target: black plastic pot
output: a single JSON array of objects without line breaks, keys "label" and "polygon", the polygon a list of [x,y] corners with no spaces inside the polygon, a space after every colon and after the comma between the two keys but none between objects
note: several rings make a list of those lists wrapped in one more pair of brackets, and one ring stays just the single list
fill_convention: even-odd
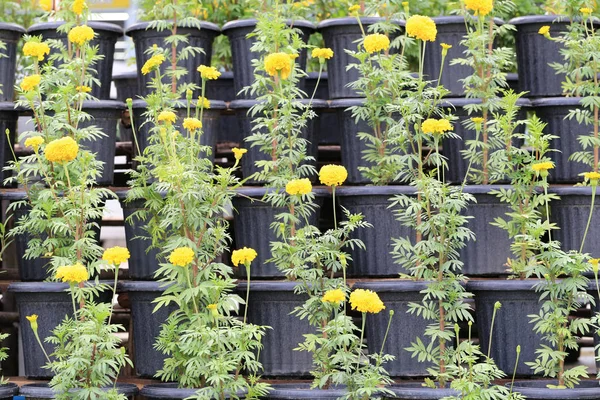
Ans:
[{"label": "black plastic pot", "polygon": [[[185,83],[196,83],[199,87],[201,81],[200,74],[197,70],[198,65],[211,65],[212,46],[214,38],[220,34],[220,30],[218,26],[209,22],[202,22],[200,28],[177,26],[177,35],[185,35],[189,43],[178,43],[177,50],[178,55],[185,47],[191,46],[202,48],[203,52],[189,57],[185,60],[179,61],[178,66],[189,72],[178,80],[177,85]],[[160,48],[171,48],[171,46],[164,41],[172,34],[171,30],[164,30],[160,31],[155,28],[150,28],[151,22],[140,22],[131,26],[126,30],[126,34],[132,37],[135,47],[137,71],[138,71],[138,94],[146,96],[154,90],[148,87],[153,77],[151,74],[142,75],[141,70],[146,61],[152,56],[145,52],[155,44]],[[166,70],[171,68],[170,62],[166,61],[160,67],[163,74]],[[194,98],[196,98],[201,94],[199,89],[194,92]],[[170,84],[167,79],[163,79],[165,84]]]},{"label": "black plastic pot", "polygon": [[[316,137],[320,145],[339,145],[341,142],[341,132],[337,115],[336,110],[329,108],[324,108],[321,112],[315,122],[314,128]],[[316,87],[315,98],[325,100],[329,100],[328,76],[327,72],[322,72],[320,80],[318,80],[319,72],[309,72],[306,80],[305,91],[310,99]]]},{"label": "black plastic pot", "polygon": [[[312,165],[316,167],[318,152],[318,139],[315,135],[314,125],[322,110],[327,109],[327,102],[320,100],[313,100],[312,107],[317,114],[316,118],[307,121],[307,126],[301,130],[301,137],[309,142],[306,150],[306,154],[313,157],[315,161],[307,161],[307,165]],[[235,100],[230,103],[229,107],[234,110],[237,117],[239,129],[244,139],[256,132],[253,129],[253,118],[249,113],[250,108],[256,104],[257,100]],[[257,171],[256,161],[271,160],[271,155],[261,151],[259,146],[251,146],[248,142],[240,144],[249,151],[242,159],[241,164],[242,175],[247,178]],[[261,185],[267,183],[257,179],[247,179],[244,184],[253,185]],[[302,103],[307,104],[309,100],[303,99]],[[316,175],[308,178],[315,179]],[[258,113],[255,117],[259,117]]]},{"label": "black plastic pot", "polygon": [[12,400],[15,395],[19,392],[19,386],[14,383],[7,383],[3,385],[0,385],[0,400]]},{"label": "black plastic pot", "polygon": [[0,53],[4,56],[0,58],[0,101],[3,102],[8,101],[12,102],[14,99],[14,90],[16,67],[17,43],[23,34],[26,32],[24,28],[16,24],[0,22],[0,42],[2,42],[6,45],[6,49]]},{"label": "black plastic pot", "polygon": [[128,281],[119,283],[118,290],[121,293],[127,293],[130,302],[131,314],[131,329],[130,333],[133,339],[134,353],[133,357],[137,375],[146,378],[152,378],[158,370],[162,369],[166,356],[154,348],[156,340],[160,333],[162,325],[168,318],[171,313],[177,310],[177,306],[173,303],[166,307],[162,307],[154,313],[153,311],[156,306],[154,300],[161,295],[168,285],[164,283],[154,282],[144,282]]},{"label": "black plastic pot", "polygon": [[[468,169],[469,163],[461,152],[467,148],[466,141],[476,139],[477,135],[475,130],[467,129],[463,123],[473,117],[482,115],[469,114],[465,106],[480,103],[480,99],[454,98],[445,98],[440,106],[446,108],[459,119],[452,123],[454,132],[462,139],[450,138],[442,138],[442,153],[447,159],[448,168],[444,173],[446,181],[456,183],[462,183]],[[518,119],[525,119],[527,111],[531,104],[528,99],[518,99],[517,104],[522,107],[517,116]],[[517,128],[518,132],[522,133],[526,126],[522,125]],[[522,143],[515,142],[513,145],[517,146]],[[494,118],[490,114],[489,119]],[[481,131],[479,139],[481,140]]]},{"label": "black plastic pot", "polygon": [[[13,157],[10,145],[15,143],[15,139],[17,130],[17,126],[19,115],[19,110],[15,109],[14,103],[10,102],[0,102],[0,131],[2,134],[0,140],[0,166],[2,167],[2,172],[0,174],[1,181],[0,186],[11,186],[4,184],[4,180],[12,175],[10,171],[3,170],[3,168],[6,167],[8,162],[13,160]],[[9,131],[9,137],[4,133]],[[0,74],[4,73],[3,72],[0,66]],[[0,58],[0,64],[1,66],[2,58]]]},{"label": "black plastic pot", "polygon": [[[590,211],[592,187],[558,187],[554,186],[549,188],[549,193],[554,193],[560,196],[560,200],[551,200],[550,207],[551,221],[557,224],[560,229],[552,231],[552,239],[560,241],[563,249],[566,251],[571,250],[579,250],[582,241]],[[600,190],[597,189],[592,218],[583,251],[584,253],[588,253],[593,257],[600,257],[600,249],[598,249],[598,243],[600,240]]]},{"label": "black plastic pot", "polygon": [[481,348],[484,354],[488,353],[491,322],[495,303],[500,300],[502,307],[497,311],[490,355],[494,360],[497,366],[509,376],[512,376],[516,361],[516,346],[521,345],[521,352],[516,372],[517,376],[533,376],[533,370],[524,363],[534,361],[536,357],[535,351],[539,348],[542,341],[540,336],[533,331],[533,326],[528,315],[533,314],[538,314],[540,310],[539,295],[532,287],[538,282],[534,280],[484,280],[478,281],[472,280],[467,283],[467,290],[475,295],[476,317]]},{"label": "black plastic pot", "polygon": [[[206,98],[230,102],[236,98],[233,76],[233,72],[223,72],[219,78],[215,80],[210,80],[206,82]],[[238,128],[238,124],[236,114],[231,110],[227,109],[222,111],[217,134],[217,143],[234,143],[238,144],[242,142],[243,138],[241,132]]]},{"label": "black plastic pot", "polygon": [[[391,254],[393,247],[393,239],[401,237],[416,237],[416,233],[411,228],[404,226],[395,218],[394,210],[389,208],[393,196],[402,194],[409,195],[415,194],[415,188],[411,186],[370,186],[366,187],[341,187],[336,190],[336,198],[341,206],[347,209],[353,214],[358,213],[363,215],[365,221],[373,225],[373,228],[360,229],[352,233],[352,238],[361,240],[366,245],[366,251],[357,247],[353,249],[345,249],[350,253],[352,260],[348,264],[347,276],[358,277],[398,277],[399,273],[409,273],[403,267],[395,262]],[[343,218],[343,214],[338,212],[339,218]]]},{"label": "black plastic pot", "polygon": [[570,111],[576,109],[581,109],[580,98],[574,97],[567,98],[561,97],[556,98],[545,98],[532,101],[532,105],[536,114],[541,120],[547,124],[544,129],[544,133],[559,136],[550,142],[550,148],[558,150],[549,153],[549,156],[555,165],[548,177],[548,182],[553,183],[575,183],[582,182],[584,178],[578,174],[591,171],[591,168],[582,163],[568,160],[573,153],[583,150],[578,140],[578,136],[587,135],[594,130],[592,126],[577,122],[576,118],[566,118]]},{"label": "black plastic pot", "polygon": [[519,91],[525,91],[529,97],[544,97],[561,96],[563,92],[561,85],[565,77],[564,73],[559,75],[549,64],[554,63],[565,63],[561,52],[563,47],[558,41],[550,40],[537,32],[543,26],[550,25],[550,35],[555,38],[566,32],[569,24],[569,20],[559,21],[560,16],[554,15],[536,15],[534,16],[525,16],[511,19],[508,23],[516,27],[515,39],[519,80]]},{"label": "black plastic pot", "polygon": [[135,99],[137,98],[137,71],[128,71],[117,74],[114,74],[112,80],[116,88],[117,96],[117,100],[121,102],[125,102],[128,98]]},{"label": "black plastic pot", "polygon": [[[251,281],[247,315],[249,322],[258,325],[271,327],[273,329],[267,329],[262,341],[263,348],[260,352],[259,360],[263,367],[263,377],[308,377],[313,366],[311,353],[304,351],[295,351],[299,343],[303,343],[305,334],[314,333],[314,329],[310,325],[306,319],[301,320],[296,316],[291,314],[295,308],[302,305],[307,299],[307,295],[298,295],[293,291],[298,282],[279,282]],[[242,281],[238,286],[239,295],[245,298],[247,283]]]},{"label": "black plastic pot", "polygon": [[[25,375],[30,378],[51,378],[54,374],[49,370],[42,367],[47,363],[45,357],[34,335],[26,316],[38,314],[38,332],[47,354],[51,354],[53,350],[53,345],[43,341],[63,321],[65,317],[73,315],[73,307],[70,294],[66,291],[69,287],[68,283],[45,282],[12,282],[7,289],[14,294],[19,314],[20,333],[23,346],[26,350],[23,354]],[[112,301],[112,291],[102,292],[98,301],[107,302]]]},{"label": "black plastic pot", "polygon": [[325,389],[310,389],[310,384],[306,383],[290,383],[288,384],[276,384],[272,385],[272,388],[268,395],[264,399],[275,400],[294,400],[298,399],[325,400],[332,400],[342,398],[347,393],[345,390],[337,388]]},{"label": "black plastic pot", "polygon": [[[19,396],[24,396],[27,400],[50,399],[54,399],[56,396],[56,392],[45,383],[35,383],[31,384],[22,385],[19,391]],[[119,393],[125,395],[129,399],[133,400],[134,396],[138,393],[138,389],[136,385],[123,383],[117,383],[116,387]]]},{"label": "black plastic pot", "polygon": [[[152,384],[144,386],[140,392],[140,394],[144,399],[149,400],[161,399],[162,400],[182,400],[193,397],[199,389],[182,388],[178,388],[176,383],[160,383],[158,384]],[[245,397],[245,393],[237,393],[237,398],[244,399]],[[225,399],[230,399],[231,397],[226,395]]]},{"label": "black plastic pot", "polygon": [[574,389],[550,389],[546,385],[557,385],[559,381],[553,380],[532,380],[530,381],[515,381],[513,386],[514,392],[521,393],[526,399],[549,400],[566,400],[570,399],[585,400],[600,400],[600,386],[596,380],[587,380],[581,381]]},{"label": "black plastic pot", "polygon": [[433,366],[428,363],[419,361],[406,349],[419,338],[423,339],[425,330],[431,322],[426,320],[421,316],[408,312],[410,303],[422,301],[423,296],[420,292],[427,288],[428,283],[404,280],[380,281],[357,282],[352,289],[366,289],[375,291],[383,302],[386,308],[378,314],[367,314],[366,334],[368,350],[371,354],[380,352],[390,317],[389,311],[394,310],[394,316],[391,323],[390,330],[393,334],[388,335],[383,352],[395,356],[394,360],[382,365],[392,377],[409,377],[428,376],[427,369]]},{"label": "black plastic pot", "polygon": [[394,397],[382,397],[385,399],[414,400],[437,400],[448,397],[459,397],[460,393],[454,390],[448,388],[442,389],[436,389],[424,387],[419,383],[409,383],[394,385],[387,387],[394,393]]},{"label": "black plastic pot", "polygon": [[[237,191],[238,195],[233,198],[234,217],[233,222],[235,248],[249,247],[257,251],[257,256],[251,267],[251,278],[275,278],[284,276],[277,268],[274,262],[265,262],[271,258],[270,243],[279,240],[270,226],[275,220],[275,215],[287,211],[282,208],[273,207],[262,199],[269,189],[265,188],[242,188]],[[321,203],[327,194],[326,190],[312,190],[317,195],[316,202]],[[309,218],[309,224],[316,225],[319,219],[320,208]],[[239,276],[245,276],[245,268],[241,267],[238,270]]]},{"label": "black plastic pot", "polygon": [[123,210],[125,233],[127,243],[127,247],[130,253],[130,259],[128,260],[129,268],[129,278],[133,280],[155,280],[155,273],[159,267],[160,253],[159,249],[154,248],[148,250],[151,244],[151,240],[141,238],[150,236],[144,228],[146,221],[135,219],[131,222],[127,221],[133,213],[144,208],[144,201],[140,200],[129,202],[125,201],[127,192],[118,192],[119,200]]},{"label": "black plastic pot", "polygon": [[467,208],[465,214],[474,217],[468,221],[467,226],[475,235],[475,241],[466,241],[466,246],[459,250],[459,259],[464,263],[462,273],[469,276],[495,276],[508,274],[506,260],[512,257],[510,246],[512,242],[509,238],[508,233],[504,230],[490,224],[498,217],[506,219],[506,213],[512,212],[509,205],[500,201],[497,196],[490,194],[490,191],[503,188],[507,189],[511,186],[487,185],[464,186],[464,192],[471,194],[475,197],[476,203],[470,203]]},{"label": "black plastic pot", "polygon": [[[257,19],[244,19],[227,22],[223,27],[222,31],[229,39],[231,46],[233,69],[234,88],[237,99],[252,99],[257,97],[249,92],[241,93],[242,89],[251,85],[254,81],[254,69],[252,65],[252,59],[260,59],[261,54],[251,51],[251,48],[255,42],[255,38],[248,38],[247,35],[253,32],[256,27]],[[311,22],[302,20],[291,21],[292,26],[299,29],[301,33],[301,38],[303,42],[308,43],[308,38],[314,32],[315,27]],[[303,71],[306,67],[307,57],[306,49],[301,49],[297,63]],[[299,86],[301,90],[304,85],[304,79],[300,79]]]},{"label": "black plastic pot", "polygon": [[[203,127],[202,128],[203,133],[200,138],[200,143],[205,146],[210,146],[212,149],[211,159],[214,159],[217,138],[221,114],[226,108],[224,101],[214,100],[210,100],[210,108],[204,109],[202,120]],[[134,116],[135,131],[140,149],[142,154],[150,142],[152,124],[146,123],[146,119],[143,115],[146,111],[147,103],[142,100],[135,100],[132,105]],[[187,116],[187,102],[185,101],[173,107],[178,119],[175,124],[176,128],[183,134],[187,132],[182,125],[184,120]],[[192,110],[196,104],[194,100]]]},{"label": "black plastic pot", "polygon": [[[99,46],[97,55],[103,55],[102,59],[92,66],[96,72],[95,76],[100,80],[100,86],[94,85],[90,94],[96,98],[106,100],[110,98],[110,92],[115,50],[115,46],[118,39],[123,36],[123,30],[120,26],[110,23],[89,21],[87,25],[93,29],[96,34],[95,38],[90,42],[90,46]],[[67,43],[67,34],[56,30],[65,22],[47,22],[32,25],[27,32],[29,35],[42,36],[45,40],[50,39],[57,39]]]},{"label": "black plastic pot", "polygon": [[[328,81],[329,93],[330,99],[353,98],[362,97],[357,91],[347,86],[351,83],[359,79],[359,74],[358,70],[354,68],[347,70],[347,66],[359,62],[345,51],[357,51],[358,42],[363,36],[361,28],[356,17],[346,17],[324,20],[318,24],[317,29],[322,35],[326,47],[333,50],[334,56],[327,61]],[[383,18],[371,17],[363,17],[359,20],[367,33],[370,25],[383,21]],[[404,26],[404,21],[396,21],[400,26]]]}]

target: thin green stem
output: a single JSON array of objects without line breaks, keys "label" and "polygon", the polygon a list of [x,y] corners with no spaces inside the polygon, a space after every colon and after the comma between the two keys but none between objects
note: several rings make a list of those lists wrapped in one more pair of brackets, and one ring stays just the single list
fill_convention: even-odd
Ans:
[{"label": "thin green stem", "polygon": [[112,316],[114,309],[114,299],[116,295],[116,292],[118,280],[119,266],[115,266],[114,274],[115,274],[114,282],[113,287],[111,302],[110,312],[108,321],[108,325],[110,325],[111,324]]},{"label": "thin green stem", "polygon": [[[384,348],[390,329],[393,316],[394,315],[393,312],[389,314],[389,318],[388,323],[384,337],[380,351],[379,358],[380,358],[380,360],[383,355]],[[364,327],[364,320],[363,322],[363,329]]]},{"label": "thin green stem", "polygon": [[498,310],[495,306],[494,308],[491,324],[490,331],[490,335],[488,343],[487,359],[488,358],[489,360],[491,351],[492,345],[493,333],[496,315]]},{"label": "thin green stem", "polygon": [[245,326],[247,319],[247,314],[249,298],[250,290],[250,283],[251,279],[250,272],[250,264],[246,262],[245,268],[246,266],[247,284],[246,295],[244,313],[243,323]]},{"label": "thin green stem", "polygon": [[518,364],[520,356],[520,346],[517,346],[516,352],[517,352],[516,360],[515,363],[512,376],[511,383],[510,387],[509,398],[512,396],[514,383],[517,369]]},{"label": "thin green stem", "polygon": [[334,229],[338,230],[337,229],[337,225],[336,206],[335,194],[336,190],[336,185],[333,185],[332,187],[333,205],[333,209],[334,225]]},{"label": "thin green stem", "polygon": [[583,250],[584,246],[591,222],[593,214],[594,208],[596,189],[597,185],[593,184],[592,183],[591,190],[592,188],[591,204],[586,226],[584,233],[579,251],[580,253],[584,251]]},{"label": "thin green stem", "polygon": [[358,353],[357,357],[356,370],[358,371],[362,354],[362,349],[364,336],[364,332],[366,323],[366,312],[362,312],[362,320],[361,333],[360,340],[358,344]]}]

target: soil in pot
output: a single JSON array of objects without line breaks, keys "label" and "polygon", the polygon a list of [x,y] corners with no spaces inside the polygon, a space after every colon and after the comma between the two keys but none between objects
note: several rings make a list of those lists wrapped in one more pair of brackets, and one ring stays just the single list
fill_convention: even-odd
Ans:
[{"label": "soil in pot", "polygon": [[[24,397],[28,400],[54,399],[56,395],[52,388],[49,387],[47,383],[34,383],[22,385],[19,391],[19,395]],[[136,385],[123,383],[117,383],[116,387],[119,393],[125,395],[128,399],[133,400],[135,395],[138,393],[138,389]]]},{"label": "soil in pot", "polygon": [[[66,316],[73,316],[73,307],[70,293],[66,291],[69,287],[68,283],[45,282],[12,282],[7,289],[14,294],[19,313],[20,335],[23,344],[23,348],[28,350],[23,354],[25,375],[30,378],[51,378],[53,375],[51,371],[43,367],[46,363],[45,357],[34,335],[26,316],[38,314],[38,332],[40,338],[45,338],[51,335],[52,330],[62,322]],[[112,299],[112,291],[107,291],[102,293],[97,301],[109,303]],[[42,342],[47,353],[51,354],[53,350],[53,344]]]},{"label": "soil in pot", "polygon": [[[10,102],[0,102],[0,131],[2,133],[0,140],[0,166],[2,167],[2,171],[0,174],[0,186],[4,187],[9,186],[4,184],[4,180],[12,176],[11,171],[4,170],[8,162],[14,160],[12,154],[10,145],[15,143],[17,129],[17,125],[19,117],[19,110],[15,109],[14,103]],[[8,138],[5,132],[9,132]],[[1,66],[0,68],[0,74],[2,73]],[[0,90],[5,90],[1,86]],[[0,56],[0,64],[2,59]]]},{"label": "soil in pot", "polygon": [[[361,240],[366,245],[366,251],[357,247],[353,249],[346,249],[350,254],[352,258],[348,265],[347,276],[356,277],[398,277],[399,273],[409,273],[403,267],[395,262],[391,253],[394,245],[393,239],[401,237],[416,237],[414,230],[401,224],[395,217],[394,210],[389,208],[392,198],[396,195],[411,195],[415,193],[414,187],[402,186],[369,186],[367,187],[341,187],[336,190],[336,198],[340,205],[354,214],[361,213],[366,221],[374,226],[370,228],[360,229],[352,233],[352,238]],[[337,214],[344,216],[341,212]]]},{"label": "soil in pot", "polygon": [[127,293],[129,298],[131,313],[131,322],[130,334],[133,338],[134,353],[133,358],[137,376],[145,378],[152,378],[158,370],[162,369],[166,356],[153,347],[160,333],[162,325],[167,319],[171,313],[177,310],[177,305],[173,303],[154,312],[155,305],[154,300],[161,295],[168,285],[157,282],[143,282],[129,281],[119,283],[118,289],[119,293]]},{"label": "soil in pot", "polygon": [[17,44],[23,34],[26,32],[24,28],[16,24],[0,22],[0,42],[5,43],[6,49],[1,52],[3,56],[0,59],[0,101],[3,102],[7,101],[12,102],[14,99],[14,89],[16,69]]},{"label": "soil in pot", "polygon": [[[110,98],[110,92],[115,50],[115,46],[118,39],[123,36],[123,29],[119,26],[114,24],[102,22],[91,21],[86,24],[91,27],[96,34],[95,38],[90,42],[90,46],[99,46],[98,54],[104,57],[92,66],[96,72],[95,75],[100,81],[100,86],[94,84],[90,94],[99,99],[106,100]],[[28,34],[35,36],[41,35],[45,40],[50,39],[56,39],[61,40],[66,46],[67,42],[67,33],[57,31],[57,28],[64,22],[47,22],[33,25],[28,29]]]},{"label": "soil in pot", "polygon": [[[260,59],[261,55],[250,50],[254,43],[254,38],[248,38],[247,35],[253,32],[256,27],[257,19],[244,19],[227,22],[222,28],[222,31],[228,38],[231,45],[231,52],[232,56],[234,88],[237,99],[252,99],[257,97],[247,91],[241,92],[244,88],[251,85],[254,81],[254,69],[252,65],[252,59]],[[315,27],[312,23],[302,20],[290,21],[291,26],[300,30],[300,35],[303,42],[308,44],[308,38],[314,32]],[[307,53],[306,49],[301,49],[297,63],[303,71],[306,67],[307,59]],[[304,78],[299,81],[299,88],[303,90],[304,84]]]},{"label": "soil in pot", "polygon": [[559,381],[553,380],[532,380],[530,381],[515,381],[513,388],[515,392],[518,392],[528,399],[549,400],[566,400],[570,399],[585,400],[600,400],[600,386],[596,380],[587,380],[583,381],[573,389],[550,389],[546,385],[557,385]]},{"label": "soil in pot", "polygon": [[[178,62],[178,67],[189,72],[177,80],[178,85],[186,83],[196,83],[199,87],[201,81],[200,74],[197,70],[198,65],[211,65],[212,46],[214,38],[220,34],[220,30],[218,26],[209,22],[202,22],[200,28],[179,26],[177,28],[177,34],[186,36],[189,43],[178,43],[177,50],[178,55],[186,47],[190,46],[202,48],[203,52],[196,54]],[[126,32],[128,36],[132,37],[135,47],[137,71],[138,71],[138,94],[146,96],[154,90],[148,87],[153,77],[152,74],[142,75],[141,70],[145,62],[152,56],[145,51],[155,45],[161,48],[168,48],[172,47],[165,42],[166,38],[172,34],[172,30],[164,30],[160,31],[151,27],[151,22],[140,22],[129,27]],[[167,69],[171,68],[171,62],[166,62],[161,65],[161,73],[165,73]],[[194,91],[193,98],[196,98],[201,95],[200,89]],[[163,79],[166,85],[167,79]]]},{"label": "soil in pot", "polygon": [[497,313],[494,325],[490,355],[494,360],[497,366],[509,376],[512,376],[516,361],[516,348],[518,344],[522,347],[516,372],[516,376],[533,376],[533,370],[525,363],[534,361],[536,357],[535,351],[539,348],[542,341],[541,335],[534,332],[529,316],[531,314],[538,314],[540,310],[539,295],[533,288],[537,280],[503,280],[491,279],[489,280],[472,280],[467,283],[467,290],[474,294],[475,300],[476,321],[482,353],[488,354],[491,323],[495,302],[500,301],[502,306]]},{"label": "soil in pot", "polygon": [[[176,383],[160,383],[158,384],[154,384],[146,385],[141,389],[140,394],[145,400],[182,400],[193,397],[199,389],[179,388]],[[243,399],[245,398],[245,393],[237,393],[238,398]],[[225,399],[229,399],[230,397],[226,395]]]}]

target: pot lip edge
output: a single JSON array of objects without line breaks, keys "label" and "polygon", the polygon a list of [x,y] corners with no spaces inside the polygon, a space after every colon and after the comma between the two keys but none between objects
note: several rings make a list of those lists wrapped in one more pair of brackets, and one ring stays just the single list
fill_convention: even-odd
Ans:
[{"label": "pot lip edge", "polygon": [[[148,29],[151,23],[156,21],[138,21],[131,25],[124,31],[127,36],[132,36],[131,33],[137,31],[150,31],[155,28]],[[196,29],[199,31],[203,29],[209,30],[217,33],[217,35],[221,33],[221,28],[216,24],[211,22],[205,21],[201,21],[201,28],[199,29],[195,27],[186,27],[182,26],[181,28],[186,29]]]},{"label": "pot lip edge", "polygon": [[[123,28],[116,24],[108,22],[100,21],[88,21],[87,25],[91,27],[95,30],[101,30],[116,33],[121,35],[125,34]],[[53,21],[51,22],[42,22],[31,25],[27,30],[28,34],[32,32],[55,29],[65,23],[64,21]]]}]

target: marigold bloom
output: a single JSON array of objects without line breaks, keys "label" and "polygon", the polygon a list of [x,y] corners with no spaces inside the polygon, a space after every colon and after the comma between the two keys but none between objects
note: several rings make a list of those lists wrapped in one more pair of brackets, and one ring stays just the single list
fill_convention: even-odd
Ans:
[{"label": "marigold bloom", "polygon": [[405,27],[407,34],[412,37],[425,41],[435,41],[437,34],[437,28],[435,22],[430,17],[419,15],[412,15],[407,21]]},{"label": "marigold bloom", "polygon": [[192,132],[202,128],[202,122],[196,118],[185,118],[182,126],[190,132]]},{"label": "marigold bloom", "polygon": [[316,48],[314,49],[313,49],[311,54],[312,58],[317,58],[325,60],[328,59],[332,58],[334,54],[332,50],[329,48]]},{"label": "marigold bloom", "polygon": [[37,324],[38,316],[37,314],[31,314],[33,315],[26,316],[26,318],[30,323],[31,328],[33,331],[37,331],[38,327],[38,322]]},{"label": "marigold bloom", "polygon": [[372,313],[376,314],[385,309],[385,306],[376,293],[370,290],[360,289],[356,289],[351,293],[350,298],[350,303],[353,310],[356,310],[362,313]]},{"label": "marigold bloom", "polygon": [[365,50],[369,53],[373,53],[389,49],[390,41],[388,37],[382,34],[376,33],[367,35],[364,39],[363,44]]},{"label": "marigold bloom", "polygon": [[206,97],[200,96],[198,99],[198,105],[202,106],[202,108],[206,109],[210,109],[210,102]]},{"label": "marigold bloom", "polygon": [[200,72],[201,78],[207,80],[214,80],[220,77],[221,73],[214,67],[202,65],[200,65],[197,69],[198,72]]},{"label": "marigold bloom", "polygon": [[118,246],[114,246],[105,250],[103,254],[102,259],[116,266],[118,266],[130,258],[130,253],[127,248],[122,247]]},{"label": "marigold bloom", "polygon": [[448,49],[452,48],[452,45],[444,43],[442,43],[439,45],[443,48],[442,49],[448,50]]},{"label": "marigold bloom", "polygon": [[247,149],[234,147],[236,148],[232,148],[232,151],[234,154],[235,159],[239,161],[240,159],[241,161],[242,156],[247,153]]},{"label": "marigold bloom", "polygon": [[425,134],[443,134],[444,132],[452,130],[452,126],[448,120],[444,119],[430,119],[432,118],[424,120],[422,124],[422,129]]},{"label": "marigold bloom", "polygon": [[590,259],[589,262],[592,266],[592,269],[595,274],[599,273],[598,272],[600,259],[596,258],[592,258],[594,259]]},{"label": "marigold bloom", "polygon": [[355,5],[357,4],[350,6],[348,10],[350,14],[356,13],[361,10],[359,9],[361,8],[360,5]]},{"label": "marigold bloom", "polygon": [[465,7],[470,10],[474,11],[476,15],[480,16],[484,16],[490,13],[493,9],[493,0],[465,0]]},{"label": "marigold bloom", "polygon": [[312,184],[308,178],[298,179],[290,180],[286,185],[286,192],[291,195],[304,195],[310,193],[312,190]]},{"label": "marigold bloom", "polygon": [[584,178],[586,181],[589,180],[593,180],[598,181],[600,178],[600,173],[593,171],[592,172],[588,172],[584,173]]},{"label": "marigold bloom", "polygon": [[68,34],[68,40],[71,42],[80,46],[84,45],[86,42],[91,41],[94,37],[94,32],[92,28],[86,25],[82,25],[80,26],[76,26],[71,29]]},{"label": "marigold bloom", "polygon": [[82,14],[84,9],[88,7],[87,6],[85,2],[85,0],[76,0],[73,2],[72,9],[72,10],[75,14],[80,15]]},{"label": "marigold bloom", "polygon": [[532,170],[536,172],[542,172],[547,171],[554,168],[554,166],[553,162],[548,161],[546,162],[539,162],[531,165]]},{"label": "marigold bloom", "polygon": [[79,148],[78,144],[73,138],[69,137],[65,137],[51,141],[46,147],[44,153],[46,159],[51,162],[58,162],[58,163],[71,161],[75,159],[77,155]]},{"label": "marigold bloom", "polygon": [[591,14],[593,11],[593,9],[588,7],[583,7],[582,9],[581,7],[579,11],[584,14],[587,15]]},{"label": "marigold bloom", "polygon": [[550,26],[549,26],[545,25],[547,26],[543,26],[538,30],[538,34],[544,35],[545,36],[549,36],[550,30]]},{"label": "marigold bloom", "polygon": [[76,91],[82,93],[90,93],[92,90],[93,89],[89,87],[84,85],[81,85],[76,87]]},{"label": "marigold bloom", "polygon": [[340,289],[332,289],[334,290],[329,290],[323,295],[322,300],[324,302],[332,303],[334,304],[338,304],[344,301],[345,301],[345,296],[344,292]]},{"label": "marigold bloom", "polygon": [[20,85],[20,87],[23,91],[27,92],[31,91],[37,87],[40,84],[41,80],[41,76],[38,74],[28,76],[24,77]]},{"label": "marigold bloom", "polygon": [[53,7],[53,0],[40,0],[40,7],[41,7],[43,11],[48,12],[52,11]]},{"label": "marigold bloom", "polygon": [[145,75],[153,71],[159,67],[166,59],[164,55],[162,54],[158,54],[154,55],[149,59],[145,62],[141,70],[142,74]]},{"label": "marigold bloom", "polygon": [[158,123],[159,122],[165,122],[169,124],[175,123],[176,119],[176,116],[174,112],[170,111],[163,111],[161,112],[160,112],[157,118]]},{"label": "marigold bloom", "polygon": [[208,307],[207,308],[211,310],[216,310],[217,308],[217,304],[210,304],[206,306]]},{"label": "marigold bloom", "polygon": [[45,55],[48,55],[50,52],[50,48],[47,43],[33,41],[29,41],[23,45],[23,53],[25,56],[36,57],[39,61],[43,61]]},{"label": "marigold bloom", "polygon": [[472,117],[471,120],[473,123],[478,124],[482,124],[484,121],[485,120],[481,117]]},{"label": "marigold bloom", "polygon": [[264,62],[264,66],[266,71],[269,75],[274,77],[279,76],[284,80],[288,78],[291,73],[293,60],[289,54],[281,52],[277,53],[273,53],[266,56]]},{"label": "marigold bloom", "polygon": [[30,137],[25,140],[24,144],[26,147],[30,147],[37,153],[38,150],[40,145],[44,143],[44,141],[43,137],[39,136],[32,136],[34,137]]},{"label": "marigold bloom", "polygon": [[244,247],[244,248],[233,251],[231,257],[232,262],[234,266],[239,266],[240,264],[244,265],[248,265],[257,257],[257,253],[253,248]]},{"label": "marigold bloom", "polygon": [[171,253],[169,257],[169,262],[174,265],[184,267],[190,264],[193,260],[195,255],[192,249],[188,247],[181,247],[174,249]]},{"label": "marigold bloom", "polygon": [[88,278],[88,272],[85,266],[80,263],[75,263],[77,264],[58,267],[56,273],[56,279],[62,280],[62,282],[67,282],[71,284],[77,284],[86,281]]},{"label": "marigold bloom", "polygon": [[336,165],[325,165],[320,169],[319,176],[320,182],[328,186],[337,186],[342,185],[347,178],[348,174],[346,168],[342,166]]}]

